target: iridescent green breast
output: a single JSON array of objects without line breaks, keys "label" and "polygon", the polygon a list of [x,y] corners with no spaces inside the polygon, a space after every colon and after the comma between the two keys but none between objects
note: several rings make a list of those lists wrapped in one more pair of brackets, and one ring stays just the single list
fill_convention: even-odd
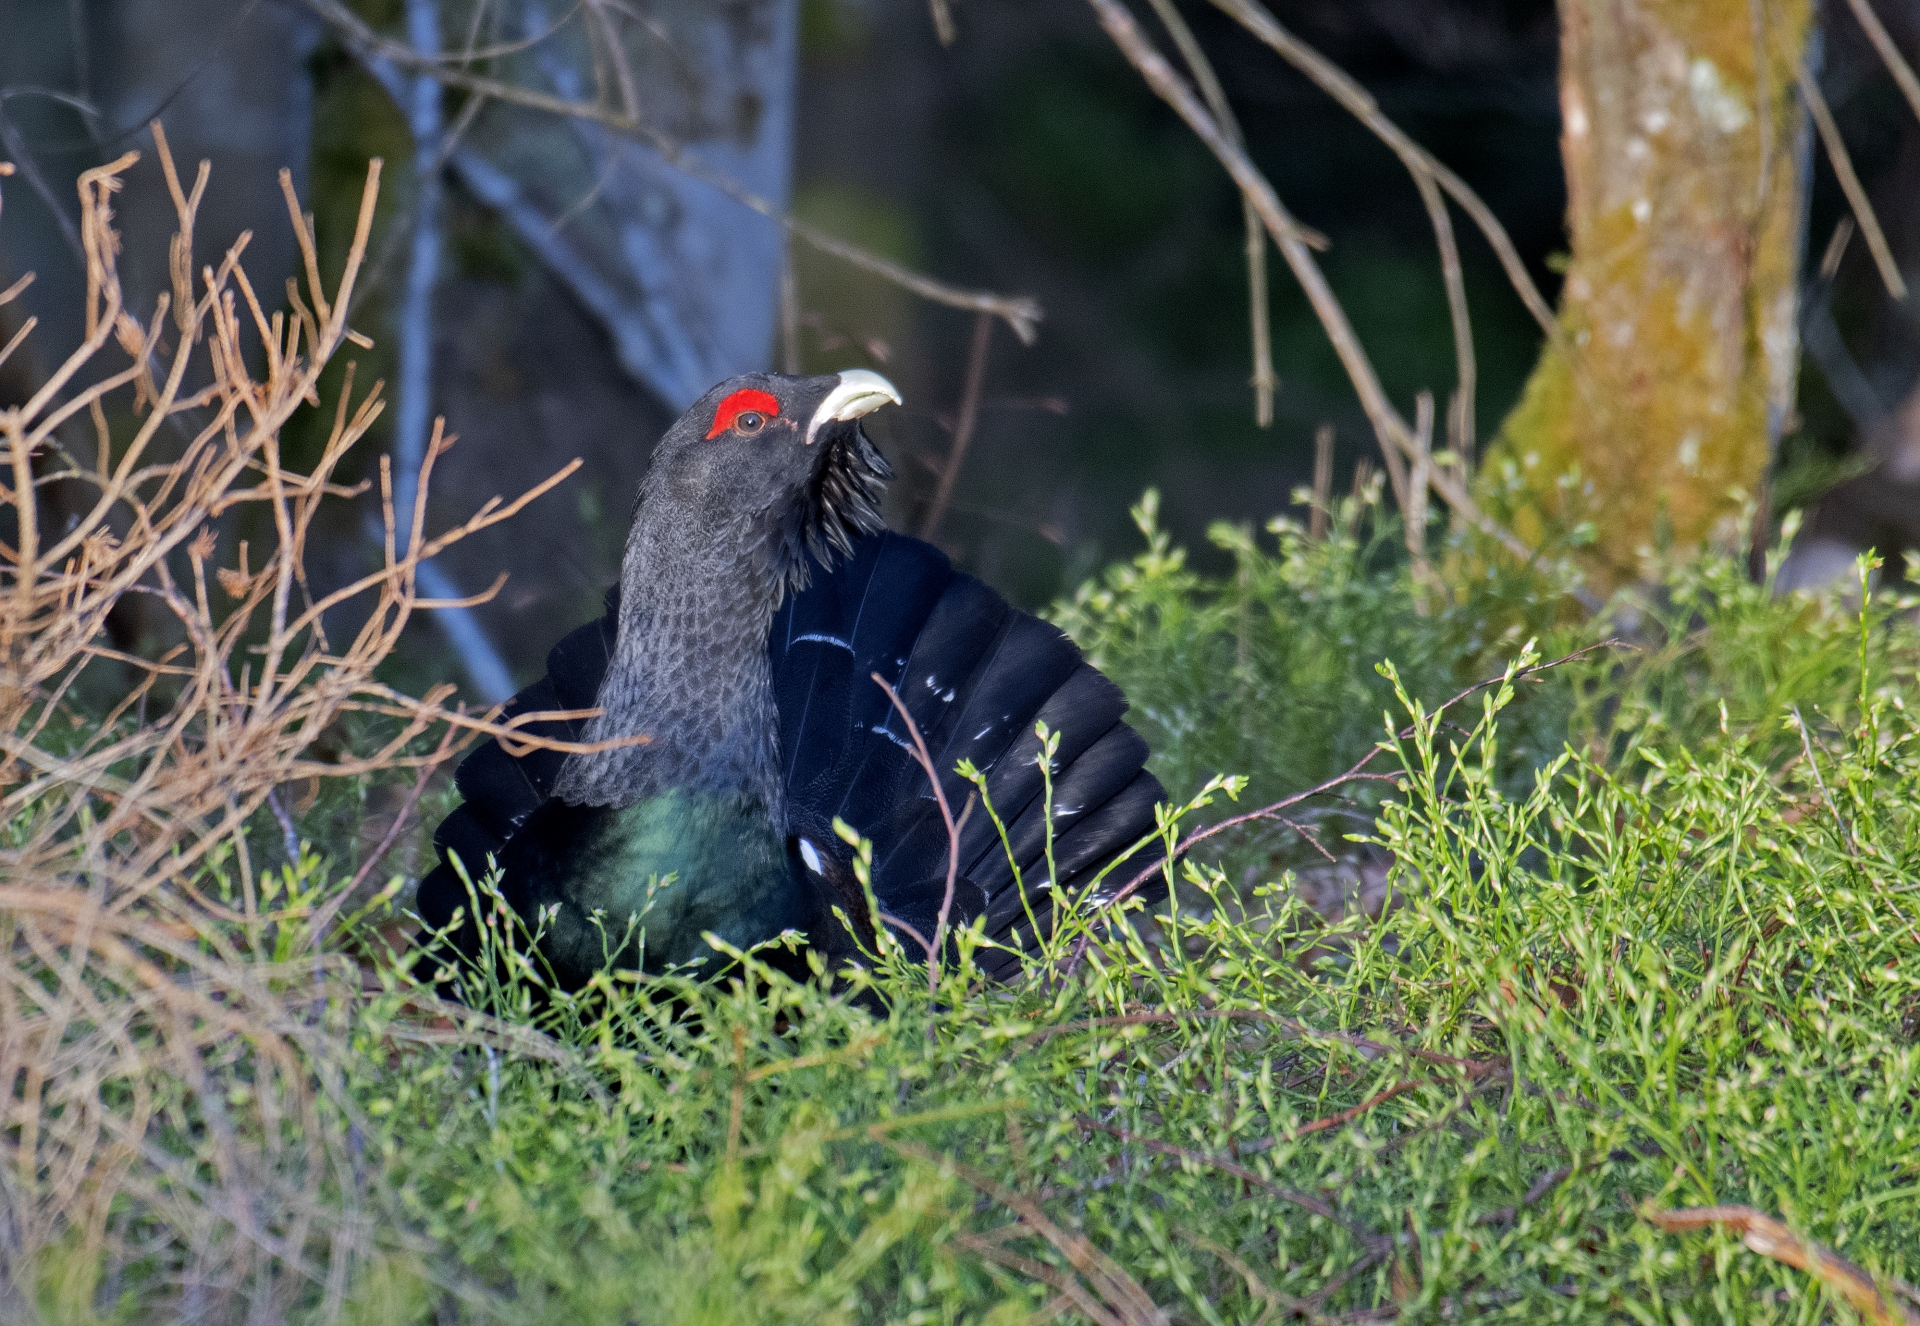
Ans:
[{"label": "iridescent green breast", "polygon": [[807,925],[806,901],[789,864],[785,845],[760,801],[737,795],[713,796],[674,789],[625,808],[577,807],[549,801],[508,844],[504,865],[514,906],[526,917],[546,913],[542,947],[563,982],[572,986],[608,964],[657,972],[715,956],[703,936],[710,932],[730,945],[744,949]]}]

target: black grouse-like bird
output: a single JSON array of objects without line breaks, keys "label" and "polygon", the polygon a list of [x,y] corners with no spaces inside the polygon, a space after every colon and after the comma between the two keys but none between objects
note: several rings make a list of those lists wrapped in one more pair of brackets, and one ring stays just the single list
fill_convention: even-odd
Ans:
[{"label": "black grouse-like bird", "polygon": [[[654,971],[711,958],[706,932],[743,949],[798,929],[837,960],[853,942],[832,920],[836,905],[859,926],[867,911],[832,823],[838,816],[873,841],[872,889],[890,926],[933,936],[947,881],[949,838],[907,728],[872,674],[893,685],[925,739],[956,816],[973,788],[952,770],[964,758],[984,772],[995,819],[975,808],[962,827],[953,923],[986,916],[986,934],[1018,949],[1046,919],[1055,893],[1076,897],[1117,854],[1153,832],[1161,785],[1143,767],[1147,746],[1121,719],[1126,699],[1058,629],[1012,607],[930,545],[885,530],[876,505],[890,471],[859,419],[899,395],[879,374],[856,370],[819,377],[747,375],[717,385],[664,434],[642,485],[620,579],[604,618],[572,632],[549,654],[547,675],[511,700],[506,714],[601,708],[598,718],[530,724],[528,732],[587,743],[643,734],[648,740],[585,755],[536,750],[516,758],[492,740],[468,755],[455,776],[463,800],[435,833],[443,862],[421,882],[418,910],[431,931],[444,931],[469,956],[478,948],[469,891],[451,858],[477,883],[497,862],[502,895],[532,927],[559,984],[575,989],[606,964]],[[1060,735],[1052,766],[1053,871],[1049,880],[1046,809],[1036,721]],[[1018,957],[988,953],[983,965],[1000,977],[1017,970]],[[1138,871],[1132,862],[1102,884],[1104,894]]]}]

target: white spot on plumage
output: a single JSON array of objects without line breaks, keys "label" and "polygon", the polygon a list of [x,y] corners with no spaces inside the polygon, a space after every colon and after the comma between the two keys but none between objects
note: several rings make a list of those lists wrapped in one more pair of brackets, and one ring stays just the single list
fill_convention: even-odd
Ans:
[{"label": "white spot on plumage", "polygon": [[821,633],[810,633],[796,637],[793,643],[816,642],[830,645],[853,652],[849,642],[838,637]]},{"label": "white spot on plumage", "polygon": [[913,751],[913,747],[908,741],[889,730],[885,723],[874,725],[870,730],[875,733],[881,735],[897,746],[904,750]]},{"label": "white spot on plumage", "polygon": [[803,860],[808,869],[816,875],[824,875],[823,864],[817,848],[808,839],[802,838],[799,841],[799,850]]}]

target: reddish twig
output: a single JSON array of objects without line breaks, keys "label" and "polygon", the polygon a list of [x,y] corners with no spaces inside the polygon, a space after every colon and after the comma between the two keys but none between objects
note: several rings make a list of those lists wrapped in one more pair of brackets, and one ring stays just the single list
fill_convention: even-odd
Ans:
[{"label": "reddish twig", "polygon": [[1120,1126],[1103,1122],[1085,1115],[1075,1115],[1076,1121],[1087,1128],[1114,1136],[1125,1144],[1138,1146],[1228,1174],[1245,1182],[1260,1187],[1274,1196],[1339,1225],[1370,1245],[1382,1238],[1343,1216],[1323,1199],[1284,1187],[1230,1158],[1196,1150],[1142,1135]]},{"label": "reddish twig", "polygon": [[930,542],[934,541],[950,504],[960,471],[977,424],[985,371],[994,319],[991,314],[983,311],[976,316],[965,385],[949,451],[940,473],[939,483],[921,528],[920,537]]},{"label": "reddish twig", "polygon": [[[1065,1308],[1073,1308],[1097,1326],[1121,1326],[1122,1318],[1111,1312],[1070,1272],[1008,1250],[991,1237],[963,1231],[954,1236],[954,1241],[982,1258],[1051,1288],[1056,1291],[1060,1312],[1042,1312],[1035,1320],[1049,1320],[1063,1314]],[[1011,1227],[1018,1232],[1029,1233],[1023,1221]]]},{"label": "reddish twig", "polygon": [[440,767],[438,763],[421,765],[414,784],[407,794],[393,820],[373,852],[357,871],[349,887],[349,893],[363,884],[373,870],[393,846],[422,795],[432,775]]},{"label": "reddish twig", "polygon": [[1338,860],[1321,842],[1316,831],[1289,818],[1276,816],[1277,821],[1291,829],[1313,848],[1330,864],[1338,864]]},{"label": "reddish twig", "polygon": [[[1288,1141],[1343,1126],[1383,1103],[1415,1089],[1432,1084],[1429,1079],[1417,1079],[1401,1083],[1377,1093],[1349,1109],[1311,1121],[1298,1129]],[[1272,1148],[1282,1139],[1271,1138],[1242,1149],[1243,1154],[1252,1154]]]},{"label": "reddish twig", "polygon": [[1563,1166],[1550,1171],[1535,1182],[1524,1195],[1518,1204],[1486,1213],[1476,1218],[1475,1223],[1482,1225],[1501,1224],[1513,1219],[1522,1211],[1538,1202],[1576,1172],[1572,1166]]},{"label": "reddish twig", "polygon": [[1192,1010],[1166,1010],[1104,1017],[1040,1028],[1023,1038],[1021,1045],[1025,1048],[1057,1036],[1114,1027],[1166,1024],[1217,1019],[1256,1021],[1275,1025],[1302,1039],[1332,1040],[1345,1044],[1371,1059],[1402,1053],[1421,1061],[1462,1070],[1470,1079],[1479,1079],[1505,1067],[1505,1061],[1464,1059],[1415,1046],[1385,1043],[1353,1033],[1315,1028],[1299,1020],[1262,1009],[1216,1008]]},{"label": "reddish twig", "polygon": [[943,898],[931,943],[924,940],[928,958],[930,992],[937,992],[939,975],[939,953],[943,947],[958,878],[960,828],[971,811],[975,799],[970,795],[960,821],[956,822],[937,771],[920,731],[895,689],[876,671],[870,676],[883,690],[907,726],[916,760],[928,776],[948,837],[948,868]]},{"label": "reddish twig", "polygon": [[875,1135],[875,1139],[896,1152],[937,1168],[947,1168],[982,1194],[1010,1210],[1065,1257],[1076,1272],[1085,1277],[1096,1296],[1124,1326],[1164,1326],[1167,1317],[1126,1270],[1078,1232],[1058,1226],[1047,1217],[1036,1199],[1006,1186],[959,1161],[908,1141]]},{"label": "reddish twig", "polygon": [[432,775],[452,752],[450,745],[454,732],[450,729],[442,739],[442,748],[431,762],[421,764],[416,779],[382,838],[372,853],[359,867],[348,886],[316,912],[311,928],[313,946],[317,949],[323,940],[327,928],[338,911],[361,887],[394,844],[421,797]]}]

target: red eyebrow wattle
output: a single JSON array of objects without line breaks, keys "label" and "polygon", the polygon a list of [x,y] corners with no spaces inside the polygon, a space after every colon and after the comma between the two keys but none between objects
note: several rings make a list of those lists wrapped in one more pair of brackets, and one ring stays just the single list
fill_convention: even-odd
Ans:
[{"label": "red eyebrow wattle", "polygon": [[779,402],[772,394],[760,390],[748,388],[735,391],[725,398],[717,408],[713,424],[705,439],[710,440],[732,427],[739,414],[751,411],[773,418],[779,415]]}]

